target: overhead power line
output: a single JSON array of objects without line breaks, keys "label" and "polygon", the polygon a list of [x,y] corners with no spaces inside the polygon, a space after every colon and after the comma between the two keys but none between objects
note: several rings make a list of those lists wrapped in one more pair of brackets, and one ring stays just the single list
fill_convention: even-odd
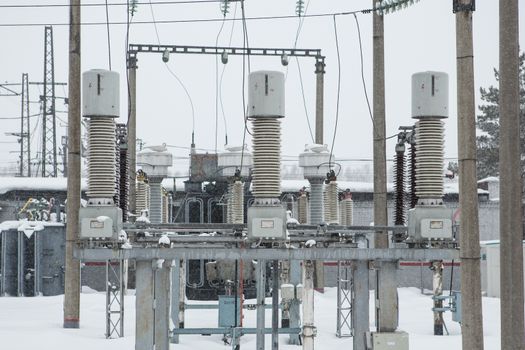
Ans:
[{"label": "overhead power line", "polygon": [[[296,15],[283,15],[281,16],[264,16],[240,18],[229,18],[225,19],[226,22],[233,21],[253,21],[297,19]],[[195,19],[160,20],[155,21],[158,24],[194,23],[217,22],[223,22],[223,18],[199,18]],[[351,15],[360,13],[365,14],[371,13],[372,9],[365,9],[363,10],[359,10],[348,12],[330,13],[308,14],[301,17],[307,18],[316,18]],[[60,23],[53,23],[43,22],[41,23],[0,23],[0,27],[25,27],[49,25],[54,26],[68,26],[71,24],[66,22]],[[79,24],[82,26],[106,26],[109,24],[105,21],[101,22],[85,22]],[[134,21],[132,25],[141,25],[152,24],[154,21]],[[111,25],[128,25],[127,21],[117,21],[108,23]]]},{"label": "overhead power line", "polygon": [[[63,4],[10,4],[0,5],[0,8],[50,8],[73,7],[79,6],[82,7],[105,7],[107,3],[83,3],[79,5]],[[222,0],[182,0],[180,1],[153,1],[152,4],[155,5],[168,5],[191,4],[195,4],[218,3]],[[120,2],[118,3],[108,3],[108,6],[128,6],[127,2]],[[149,5],[149,2],[138,2],[137,5]]]}]

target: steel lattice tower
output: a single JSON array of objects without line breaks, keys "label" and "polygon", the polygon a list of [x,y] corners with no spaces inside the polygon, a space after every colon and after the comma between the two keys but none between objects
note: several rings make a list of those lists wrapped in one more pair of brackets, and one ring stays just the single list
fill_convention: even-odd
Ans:
[{"label": "steel lattice tower", "polygon": [[42,177],[57,177],[58,173],[57,160],[56,129],[55,93],[54,61],[53,44],[53,32],[51,26],[45,26],[45,33],[44,62],[44,93],[41,98],[43,118],[42,123],[42,152],[41,156],[42,172]]},{"label": "steel lattice tower", "polygon": [[31,133],[30,128],[29,89],[28,73],[23,73],[22,76],[21,103],[21,117],[20,140],[20,177],[31,177],[31,170],[30,133]]}]

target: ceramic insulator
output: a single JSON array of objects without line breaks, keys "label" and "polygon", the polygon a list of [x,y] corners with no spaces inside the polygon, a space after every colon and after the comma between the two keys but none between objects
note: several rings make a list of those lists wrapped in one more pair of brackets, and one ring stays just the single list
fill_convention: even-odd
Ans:
[{"label": "ceramic insulator", "polygon": [[310,189],[309,212],[310,224],[317,225],[323,222],[324,213],[323,212],[323,195],[324,183],[321,181],[317,182],[310,182]]},{"label": "ceramic insulator", "polygon": [[343,199],[340,203],[341,215],[341,224],[345,226],[351,226],[353,223],[353,200],[350,198],[345,198],[347,199]]},{"label": "ceramic insulator", "polygon": [[244,187],[242,181],[235,181],[232,187],[231,205],[232,217],[232,224],[240,224],[244,223]]},{"label": "ceramic insulator", "polygon": [[275,118],[259,118],[253,118],[253,159],[254,163],[253,174],[253,193],[256,199],[267,198],[279,198],[281,193],[280,188],[280,159],[281,135],[280,120]]},{"label": "ceramic insulator", "polygon": [[140,215],[142,211],[147,210],[148,210],[148,189],[149,185],[143,181],[138,180],[136,184],[136,207],[137,215]]},{"label": "ceramic insulator", "polygon": [[88,140],[88,188],[87,195],[91,198],[103,198],[112,200],[116,194],[116,164],[115,155],[116,141],[115,137],[116,133],[116,125],[113,118],[101,117],[93,117],[89,119]]},{"label": "ceramic insulator", "polygon": [[419,120],[416,124],[416,196],[420,199],[442,199],[443,195],[443,174],[444,152],[444,123],[439,119],[433,119],[427,118]]},{"label": "ceramic insulator", "polygon": [[149,201],[149,217],[151,223],[157,224],[162,222],[162,188],[161,186],[162,178],[150,177],[149,180],[149,190],[150,194],[149,196],[150,200]]},{"label": "ceramic insulator", "polygon": [[338,214],[339,210],[338,203],[338,193],[337,182],[332,181],[326,186],[325,193],[325,220],[327,224],[338,224],[339,222]]},{"label": "ceramic insulator", "polygon": [[308,220],[308,198],[304,192],[298,199],[297,201],[298,209],[298,220],[300,224],[307,224]]}]

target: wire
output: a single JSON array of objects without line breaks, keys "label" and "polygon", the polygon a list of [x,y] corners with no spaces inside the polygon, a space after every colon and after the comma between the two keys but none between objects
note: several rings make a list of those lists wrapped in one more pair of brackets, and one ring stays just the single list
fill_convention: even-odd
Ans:
[{"label": "wire", "polygon": [[[246,58],[248,63],[248,74],[250,74],[250,56],[243,55],[242,68],[242,101],[244,125],[241,156],[240,169],[242,169],[243,165],[245,148],[246,132],[250,133],[252,135],[248,129],[247,122],[247,110],[245,97],[246,63]],[[248,36],[247,31],[245,16],[244,0],[241,0],[241,10],[243,29],[243,50],[249,50]]]},{"label": "wire", "polygon": [[[219,69],[218,62],[219,58],[217,54],[215,57],[215,76],[216,80],[215,85],[215,137],[215,153],[217,153],[218,133],[218,126],[219,104],[219,72],[218,74]],[[216,37],[215,46],[218,47],[218,43],[220,35],[221,34],[225,24],[224,20],[222,22],[219,30]],[[224,14],[224,19],[227,19],[226,18],[226,11]]]},{"label": "wire", "polygon": [[105,10],[106,15],[107,31],[107,36],[108,54],[109,68],[110,72],[112,70],[111,57],[111,45],[110,32],[109,17],[109,13],[108,2],[109,1],[105,0],[105,5],[106,3]]},{"label": "wire", "polygon": [[[17,117],[0,117],[0,120],[17,120],[17,119],[19,120],[23,117],[19,116]],[[33,117],[41,115],[39,114],[33,114],[31,115],[27,116],[31,118]]]},{"label": "wire", "polygon": [[[106,1],[106,4],[102,3],[91,3],[73,4],[75,5],[67,4],[14,4],[0,5],[0,8],[45,8],[68,7],[92,7],[115,6],[127,6],[127,3],[109,3],[108,5]],[[157,1],[152,4],[159,5],[166,5],[189,4],[194,4],[217,3],[222,1],[220,0],[187,0],[183,1]],[[138,3],[137,1],[137,5],[146,4],[144,3]],[[229,0],[234,1],[236,0]]]},{"label": "wire", "polygon": [[356,14],[354,13],[353,15],[354,17],[357,29],[359,42],[361,71],[361,76],[363,88],[364,93],[369,113],[369,116],[372,122],[375,131],[375,123],[372,112],[368,95],[367,90],[366,83],[364,75],[364,68],[363,51],[361,34],[359,22]]},{"label": "wire", "polygon": [[[133,15],[130,16],[129,6],[130,4],[129,0],[127,0],[126,23],[126,33],[125,46],[126,68],[126,78],[128,97],[128,116],[126,126],[129,127],[129,123],[131,116],[131,108],[132,104],[131,97],[131,92],[129,76],[129,68],[135,68],[130,65],[132,64],[129,60],[128,50],[129,44],[130,25],[133,18]],[[133,62],[133,66],[136,64]]]},{"label": "wire", "polygon": [[[253,21],[280,20],[294,19],[297,17],[293,15],[284,15],[280,16],[270,16],[248,17],[241,19],[235,18],[227,19],[224,21],[244,21],[242,22]],[[192,23],[219,22],[223,20],[222,18],[200,18],[195,19],[164,20],[155,21],[158,24]],[[70,26],[70,22],[58,22],[54,23],[43,22],[39,23],[1,23],[0,27],[26,27],[50,25],[53,26]],[[339,16],[353,15],[358,13],[367,14],[371,13],[371,10],[366,9],[347,12],[324,13],[305,15],[302,17],[309,18],[315,18]],[[84,26],[95,26],[106,25],[106,22],[84,22],[77,25]],[[143,25],[152,24],[152,21],[134,21],[133,25]],[[114,22],[110,22],[111,25],[127,25],[127,21],[116,21]]]},{"label": "wire", "polygon": [[336,49],[337,55],[338,71],[337,90],[336,111],[336,115],[333,136],[332,143],[330,153],[329,161],[328,163],[331,170],[332,168],[332,162],[333,152],[337,131],[339,115],[340,96],[341,80],[341,68],[340,53],[338,36],[337,29],[336,17],[334,14],[333,18],[333,22],[335,38]]},{"label": "wire", "polygon": [[[179,77],[174,73],[166,62],[164,62],[165,66],[170,74],[177,80],[179,84],[183,89],[190,103],[192,114],[192,135],[194,134],[195,130],[195,114],[194,105],[191,97],[185,85]],[[150,1],[150,6],[151,14],[154,26],[158,44],[160,45],[160,37],[158,31],[157,24],[155,18],[153,7],[151,4],[151,0]]]}]

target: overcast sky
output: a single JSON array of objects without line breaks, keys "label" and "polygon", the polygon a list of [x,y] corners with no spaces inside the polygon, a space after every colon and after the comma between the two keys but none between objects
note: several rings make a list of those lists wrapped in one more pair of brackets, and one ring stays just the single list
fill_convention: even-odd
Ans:
[{"label": "overcast sky", "polygon": [[[446,122],[446,157],[457,158],[455,23],[451,0],[422,0],[412,6],[385,16],[385,41],[387,136],[396,134],[399,125],[410,125],[411,88],[410,81],[412,73],[428,70],[447,71],[450,79],[450,117]],[[68,11],[67,7],[46,8],[0,8],[0,39],[2,43],[0,73],[0,82],[20,82],[22,73],[28,72],[30,81],[43,81],[43,26],[6,26],[6,24],[54,24],[55,62],[56,82],[66,82],[68,61],[68,26]],[[187,148],[191,143],[192,115],[189,101],[179,83],[169,72],[158,54],[140,54],[139,59],[137,95],[138,137],[150,145],[164,143]],[[352,15],[336,16],[341,60],[341,86],[338,128],[334,151],[338,159],[359,159],[372,157],[372,129],[362,85],[359,47],[356,23]],[[215,146],[216,61],[213,55],[171,55],[169,67],[187,87],[195,108],[195,136],[197,147],[214,150]],[[326,57],[324,142],[331,145],[336,112],[338,70],[333,16],[305,18],[297,44],[297,48],[320,48]],[[479,105],[479,87],[495,84],[493,68],[498,66],[498,0],[478,0],[474,16],[475,80],[477,99]],[[242,144],[243,133],[242,88],[242,58],[230,56],[221,86],[227,129],[219,109],[218,150],[223,147],[226,130],[230,145]],[[282,122],[284,155],[297,156],[311,140],[302,100],[297,63],[291,59],[286,84],[286,117]],[[249,47],[293,47],[299,19],[290,19],[247,21]],[[194,45],[215,45],[221,22],[157,24],[161,44]],[[82,70],[108,67],[107,34],[105,24],[82,27]],[[155,4],[158,0],[152,0],[156,21],[206,18],[222,18],[218,3],[184,4]],[[121,74],[121,122],[127,118],[127,97],[125,81],[125,25],[110,25],[112,68]],[[292,0],[245,0],[246,17],[294,15],[296,2]],[[371,0],[310,0],[307,14],[333,13],[371,8]],[[372,99],[372,54],[371,15],[357,14],[363,41],[364,72],[369,95]],[[5,132],[19,132],[19,120],[0,120],[0,167],[16,161],[18,146]],[[315,90],[314,59],[302,58],[300,62],[305,92],[306,106],[311,123],[315,117]],[[154,24],[131,24],[129,43],[157,43]],[[219,38],[219,46],[228,46],[233,23],[232,46],[242,46],[242,22],[226,22]],[[20,116],[20,97],[0,97],[0,118]],[[286,71],[277,57],[252,57],[251,70],[267,69]],[[105,22],[105,7],[83,7],[82,22]],[[146,1],[138,6],[133,22],[148,22],[152,20],[151,8]],[[12,4],[68,4],[63,0],[0,0],[0,6]],[[126,6],[109,6],[110,22],[126,22]],[[524,12],[523,5],[520,9],[520,44],[525,47]],[[40,123],[32,143],[32,150],[39,150]],[[394,155],[395,138],[387,142],[387,155]],[[187,150],[172,148],[175,157],[187,157]],[[40,93],[36,87],[31,87],[31,101],[37,101]],[[175,165],[186,170],[186,160],[177,158]],[[58,121],[59,136],[65,133],[65,122]],[[68,88],[57,87],[57,96],[64,96]],[[35,102],[31,107],[31,114],[39,113],[39,105]],[[58,99],[57,110],[66,112],[67,108]],[[236,4],[232,4],[227,18],[233,18]],[[102,3],[102,0],[85,0],[83,4]],[[58,117],[67,122],[67,114],[59,112]],[[33,128],[38,120],[35,116],[31,120]],[[219,61],[219,77],[224,66]],[[240,17],[240,5],[235,16]],[[252,145],[248,134],[247,144]]]}]

